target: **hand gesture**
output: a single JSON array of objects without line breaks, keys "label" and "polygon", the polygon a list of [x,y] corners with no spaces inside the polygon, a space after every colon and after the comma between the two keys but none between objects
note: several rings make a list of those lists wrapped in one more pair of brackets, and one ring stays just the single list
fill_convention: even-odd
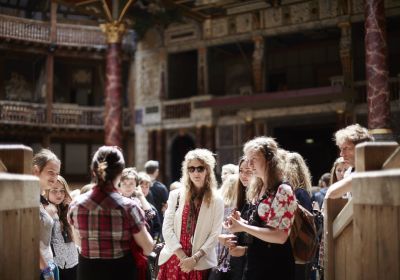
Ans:
[{"label": "hand gesture", "polygon": [[179,263],[180,268],[183,272],[188,273],[193,270],[196,264],[196,263],[195,259],[191,257],[186,257],[188,258],[181,259]]}]

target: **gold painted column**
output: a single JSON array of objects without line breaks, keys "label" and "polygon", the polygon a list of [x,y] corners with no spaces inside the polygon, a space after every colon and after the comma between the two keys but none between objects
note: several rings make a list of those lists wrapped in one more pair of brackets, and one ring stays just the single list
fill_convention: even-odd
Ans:
[{"label": "gold painted column", "polygon": [[253,38],[254,44],[253,60],[252,64],[253,72],[253,76],[254,92],[259,93],[264,91],[263,86],[263,71],[264,63],[263,61],[265,56],[264,53],[264,46],[265,48],[264,38],[261,36],[256,36]]},{"label": "gold painted column", "polygon": [[106,36],[108,46],[106,62],[106,72],[105,101],[104,131],[105,139],[105,145],[118,146],[122,148],[123,142],[122,119],[122,103],[121,92],[122,88],[121,75],[121,46],[122,38],[126,30],[124,24],[116,21],[99,25]]}]

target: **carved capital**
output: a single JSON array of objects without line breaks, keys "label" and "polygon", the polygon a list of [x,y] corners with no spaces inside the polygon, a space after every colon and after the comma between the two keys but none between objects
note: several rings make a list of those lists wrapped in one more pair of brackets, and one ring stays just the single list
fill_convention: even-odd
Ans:
[{"label": "carved capital", "polygon": [[101,29],[106,35],[106,39],[108,44],[115,43],[121,43],[124,33],[125,35],[126,28],[124,24],[120,22],[116,21],[107,23],[99,25]]}]

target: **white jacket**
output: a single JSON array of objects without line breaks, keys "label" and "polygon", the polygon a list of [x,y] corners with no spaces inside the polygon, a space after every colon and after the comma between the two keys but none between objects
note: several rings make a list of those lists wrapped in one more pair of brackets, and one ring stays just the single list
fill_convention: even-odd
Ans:
[{"label": "white jacket", "polygon": [[[202,270],[211,268],[217,265],[216,246],[218,242],[218,236],[221,232],[224,213],[224,204],[222,198],[219,196],[215,196],[210,203],[209,208],[204,200],[201,206],[193,238],[192,250],[193,254],[201,249],[207,254],[200,259],[194,268],[196,270]],[[162,230],[163,236],[165,240],[165,245],[160,254],[158,264],[161,265],[168,261],[177,249],[181,248],[180,240],[182,221],[182,217],[185,201],[185,189],[181,188],[171,192],[169,196],[167,211],[166,209]],[[178,209],[175,212],[178,195],[180,192],[180,200]]]}]

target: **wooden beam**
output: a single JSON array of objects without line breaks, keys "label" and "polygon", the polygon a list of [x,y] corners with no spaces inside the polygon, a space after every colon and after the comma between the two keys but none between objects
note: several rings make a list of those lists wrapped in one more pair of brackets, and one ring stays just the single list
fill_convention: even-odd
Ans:
[{"label": "wooden beam", "polygon": [[333,228],[332,233],[333,231],[333,239],[336,239],[352,221],[353,219],[353,205],[351,201],[349,201],[337,216],[334,221],[332,226]]}]

